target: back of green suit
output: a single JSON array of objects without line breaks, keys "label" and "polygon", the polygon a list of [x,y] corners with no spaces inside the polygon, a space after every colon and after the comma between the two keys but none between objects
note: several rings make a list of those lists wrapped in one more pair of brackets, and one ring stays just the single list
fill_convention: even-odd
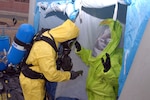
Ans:
[{"label": "back of green suit", "polygon": [[[93,51],[82,47],[81,45],[81,51],[76,51],[76,53],[81,59],[89,68],[88,70],[88,74],[86,82],[86,88],[88,99],[89,100],[115,100],[117,99],[118,87],[118,75],[119,77],[122,61],[122,59],[123,49],[118,47],[118,46],[120,42],[122,31],[122,27],[120,22],[119,21],[115,21],[112,19],[106,19],[99,24],[103,26],[108,26],[108,27],[110,31],[110,39],[108,39],[108,43],[105,47],[105,44],[97,45],[94,46],[100,46],[97,48],[104,47],[104,49],[102,50],[97,50],[93,49],[96,53],[97,51],[100,52],[94,55]],[[107,53],[110,55],[111,67],[107,72],[104,72],[103,62],[102,64],[101,59],[102,58],[106,59],[106,53]],[[104,37],[106,37],[105,35]]]}]

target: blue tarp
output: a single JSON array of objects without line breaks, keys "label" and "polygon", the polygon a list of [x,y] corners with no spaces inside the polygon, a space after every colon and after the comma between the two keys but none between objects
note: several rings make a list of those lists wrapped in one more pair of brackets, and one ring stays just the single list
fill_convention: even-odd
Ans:
[{"label": "blue tarp", "polygon": [[[34,18],[34,22],[33,26],[34,26],[36,32],[38,32],[39,28],[40,17],[40,13],[39,8],[37,5],[38,2],[41,2],[45,0],[36,0],[36,6],[34,11],[35,15]],[[56,0],[47,0],[46,2],[50,3],[51,2]]]},{"label": "blue tarp", "polygon": [[148,21],[150,18],[150,8],[149,3],[150,5],[150,0],[127,0],[125,1],[129,4],[127,8],[126,25],[126,27],[124,35],[124,54],[122,68],[120,73],[119,82],[119,88],[118,95],[120,96],[122,90],[124,85],[130,69],[135,56],[137,50],[142,37]]},{"label": "blue tarp", "polygon": [[[55,1],[55,2],[59,2],[60,3],[60,2],[66,2],[66,0],[46,0],[46,1],[45,0],[36,0],[36,6],[35,6],[35,10],[34,10],[35,16],[34,16],[34,25],[33,25],[35,29],[35,31],[38,32],[39,29],[40,28],[39,23],[40,23],[40,14],[42,11],[39,11],[39,7],[37,6],[38,2],[47,2],[49,5],[50,3]],[[65,15],[62,16],[60,13],[57,13],[58,16],[61,16],[61,17],[63,20],[66,20],[66,16]],[[45,18],[49,16],[45,16]],[[69,0],[68,0],[69,1]],[[71,1],[71,0],[70,0]],[[62,17],[63,17],[63,18]]]}]

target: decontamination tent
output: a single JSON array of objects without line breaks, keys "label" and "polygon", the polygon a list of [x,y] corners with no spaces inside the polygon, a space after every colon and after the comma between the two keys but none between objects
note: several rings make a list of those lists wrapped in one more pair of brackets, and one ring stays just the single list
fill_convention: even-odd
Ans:
[{"label": "decontamination tent", "polygon": [[[148,5],[150,1],[146,0],[120,0],[120,3],[127,3],[125,5],[119,4],[118,14],[117,19],[121,22],[124,27],[125,24],[125,32],[123,32],[123,36],[122,40],[124,43],[124,47],[122,43],[121,45],[124,48],[123,61],[122,67],[119,80],[119,95],[120,95],[127,77],[131,66],[135,55],[142,37],[144,33],[144,31],[150,16],[150,10]],[[77,24],[80,29],[80,34],[78,38],[78,40],[81,44],[83,46],[89,49],[92,49],[93,45],[95,41],[94,41],[99,34],[100,30],[99,23],[104,19],[109,18],[113,18],[114,9],[116,2],[116,0],[113,1],[108,3],[107,2],[103,3],[106,5],[96,5],[95,6],[84,3],[81,11],[80,16],[78,16],[75,23]],[[84,72],[83,76],[75,80],[66,82],[63,82],[59,84],[58,85],[56,93],[56,97],[60,96],[75,97],[79,98],[81,100],[87,100],[85,90],[85,83],[86,75],[88,70],[86,66],[77,57],[74,53],[75,52],[71,52],[71,56],[73,60],[74,68],[74,70],[78,70],[80,69],[84,70]],[[49,14],[46,17],[42,15],[45,13],[41,10],[39,11],[37,4],[39,2],[43,2],[46,0],[35,0],[37,1],[32,0],[30,4],[32,3],[32,8],[30,5],[30,8],[35,9],[29,12],[29,21],[31,21],[30,18],[34,20],[32,23],[37,30],[37,31],[43,27],[46,28],[52,28],[57,26],[64,22],[67,18],[68,17],[61,12],[53,12]],[[57,0],[47,0],[46,2],[50,3]],[[95,0],[95,1],[99,1],[99,3],[97,2],[96,4],[100,3],[100,0]],[[126,13],[126,6],[127,5],[127,16]],[[34,8],[33,7],[33,2],[35,6],[34,7]],[[34,17],[30,16],[34,15]],[[81,20],[82,18],[82,22],[81,24]],[[85,1],[87,0],[82,0]],[[93,3],[88,3],[91,4]]]}]

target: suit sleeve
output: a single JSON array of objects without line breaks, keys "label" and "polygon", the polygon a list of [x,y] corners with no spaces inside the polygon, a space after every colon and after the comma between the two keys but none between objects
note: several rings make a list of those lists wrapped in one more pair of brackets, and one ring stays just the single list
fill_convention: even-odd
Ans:
[{"label": "suit sleeve", "polygon": [[83,48],[82,46],[81,49],[81,50],[77,52],[76,50],[75,52],[81,59],[87,66],[89,65],[89,61],[88,60],[91,56],[91,50]]}]

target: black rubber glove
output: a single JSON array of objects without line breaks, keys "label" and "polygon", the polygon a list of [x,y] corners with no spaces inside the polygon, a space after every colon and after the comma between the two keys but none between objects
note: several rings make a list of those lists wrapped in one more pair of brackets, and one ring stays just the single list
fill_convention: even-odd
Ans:
[{"label": "black rubber glove", "polygon": [[75,42],[75,46],[78,52],[79,51],[81,50],[81,46],[79,42],[77,41]]},{"label": "black rubber glove", "polygon": [[83,74],[83,71],[81,69],[80,71],[76,71],[75,73],[75,71],[71,71],[71,75],[70,79],[72,80],[77,78],[78,76]]},{"label": "black rubber glove", "polygon": [[106,60],[105,62],[103,58],[101,58],[101,61],[104,67],[104,72],[110,71],[109,70],[111,67],[110,57],[108,53],[106,53]]}]

